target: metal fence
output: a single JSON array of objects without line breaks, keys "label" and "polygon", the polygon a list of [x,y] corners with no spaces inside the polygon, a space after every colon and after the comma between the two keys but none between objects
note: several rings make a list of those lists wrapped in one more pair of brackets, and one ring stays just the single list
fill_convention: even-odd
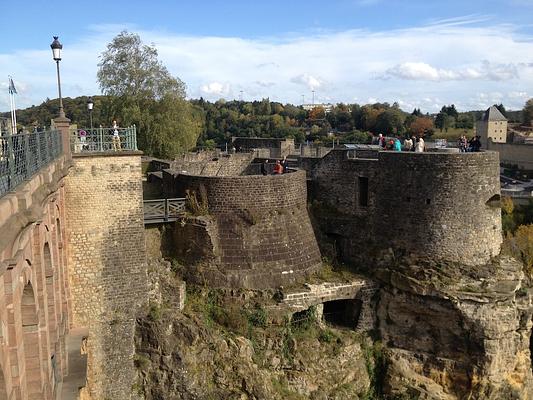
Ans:
[{"label": "metal fence", "polygon": [[6,193],[11,191],[23,181],[30,178],[38,171],[62,154],[63,150],[62,148],[61,133],[56,130],[27,133],[22,133],[14,135],[6,135],[0,136],[0,198]]},{"label": "metal fence", "polygon": [[91,129],[87,128],[77,129],[70,130],[71,148],[73,153],[92,152],[107,152],[129,150],[137,150],[136,129],[135,125],[125,128],[97,128]]}]

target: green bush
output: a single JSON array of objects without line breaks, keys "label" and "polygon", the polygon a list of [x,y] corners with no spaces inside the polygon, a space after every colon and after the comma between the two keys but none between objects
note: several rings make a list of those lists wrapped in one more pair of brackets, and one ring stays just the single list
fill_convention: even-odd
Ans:
[{"label": "green bush", "polygon": [[257,303],[253,310],[250,311],[248,315],[248,320],[251,325],[255,327],[260,327],[264,328],[267,326],[267,322],[268,318],[266,310],[263,308],[258,304]]},{"label": "green bush", "polygon": [[318,338],[319,341],[323,343],[332,343],[337,338],[335,334],[329,329],[324,329],[320,331]]}]

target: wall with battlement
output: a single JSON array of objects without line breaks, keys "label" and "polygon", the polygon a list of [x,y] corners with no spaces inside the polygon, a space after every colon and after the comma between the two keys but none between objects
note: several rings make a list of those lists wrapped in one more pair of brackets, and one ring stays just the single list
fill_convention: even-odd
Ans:
[{"label": "wall with battlement", "polygon": [[[220,154],[220,152],[210,151],[195,153],[187,153],[181,157],[172,161],[168,161],[168,168],[174,173],[182,173],[205,176],[229,176],[242,174],[246,169],[253,159],[253,153]],[[158,164],[162,164],[160,161]]]},{"label": "wall with battlement", "polygon": [[134,323],[138,307],[147,300],[147,273],[146,269],[141,177],[141,154],[133,151],[107,154],[79,154],[74,157],[73,165],[66,182],[67,239],[70,250],[69,267],[74,325],[85,325],[89,328],[88,349],[88,381],[87,394],[93,399],[128,399],[136,396],[131,390],[136,376],[133,363],[134,343]]},{"label": "wall with battlement", "polygon": [[391,248],[399,254],[410,254],[418,257],[480,265],[499,252],[501,241],[501,220],[499,204],[499,167],[498,154],[494,152],[466,153],[435,153],[380,152],[377,159],[351,159],[347,150],[333,150],[312,169],[312,189],[313,209],[321,222],[322,231],[334,242],[342,258],[350,260],[363,259],[371,255],[371,251]]},{"label": "wall with battlement", "polygon": [[[180,174],[176,178],[178,196],[187,196],[187,191],[194,194],[200,202],[204,192],[209,211],[209,217],[204,229],[211,240],[204,240],[202,245],[209,248],[210,260],[200,273],[193,274],[192,278],[204,277],[212,286],[230,286],[250,288],[265,288],[288,284],[304,277],[318,268],[321,262],[318,247],[306,208],[306,176],[304,171],[275,176],[246,176],[214,177],[196,176]],[[177,236],[184,237],[178,232],[191,229],[176,224]],[[176,245],[192,246],[193,244],[180,241]],[[194,250],[186,248],[181,254]],[[196,233],[194,237],[199,238],[203,236]],[[202,225],[195,223],[196,229]],[[197,254],[206,252],[193,251]]]}]

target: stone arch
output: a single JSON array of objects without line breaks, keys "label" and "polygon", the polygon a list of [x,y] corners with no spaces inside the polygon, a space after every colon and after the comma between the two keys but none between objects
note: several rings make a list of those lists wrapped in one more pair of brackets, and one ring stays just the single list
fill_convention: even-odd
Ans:
[{"label": "stone arch", "polygon": [[26,386],[29,399],[34,399],[41,398],[42,394],[42,382],[40,358],[40,347],[38,311],[35,297],[35,293],[32,285],[29,281],[24,288],[20,306],[21,310],[23,340]]},{"label": "stone arch", "polygon": [[47,302],[49,325],[50,330],[54,330],[55,326],[56,315],[55,294],[55,281],[57,278],[55,268],[53,262],[50,246],[48,242],[46,242],[43,247],[44,269],[46,286],[47,298]]}]

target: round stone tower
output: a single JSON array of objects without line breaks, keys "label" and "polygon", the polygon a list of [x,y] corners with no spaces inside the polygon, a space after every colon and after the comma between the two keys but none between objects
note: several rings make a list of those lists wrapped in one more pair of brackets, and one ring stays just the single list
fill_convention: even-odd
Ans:
[{"label": "round stone tower", "polygon": [[[190,270],[189,277],[205,281],[213,287],[274,288],[283,285],[287,285],[306,276],[319,268],[321,264],[321,257],[307,210],[306,171],[298,171],[281,175],[269,176],[256,175],[240,176],[198,176],[183,174],[178,175],[175,180],[179,195],[189,197],[193,194],[198,201],[207,203],[209,216],[204,220],[203,234],[194,234],[197,244],[202,241],[204,260]],[[192,232],[188,232],[183,238],[190,237]]]},{"label": "round stone tower", "polygon": [[458,262],[471,265],[484,263],[492,256],[499,254],[502,240],[500,205],[499,158],[497,152],[459,153],[446,153],[432,152],[420,153],[398,152],[379,152],[379,181],[376,191],[376,207],[374,217],[374,230],[376,239],[395,249],[403,249],[408,253],[425,258]]}]

